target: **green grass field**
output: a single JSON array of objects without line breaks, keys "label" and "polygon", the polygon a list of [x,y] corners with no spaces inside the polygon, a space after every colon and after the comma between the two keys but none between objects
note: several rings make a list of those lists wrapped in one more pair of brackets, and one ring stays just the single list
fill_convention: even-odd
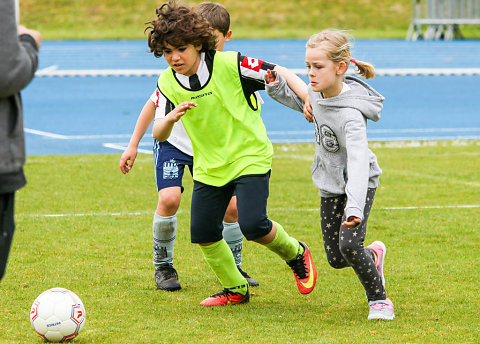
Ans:
[{"label": "green grass field", "polygon": [[[221,0],[231,14],[231,26],[234,38],[307,38],[313,34],[329,27],[351,30],[355,38],[405,38],[411,18],[411,0],[382,0],[381,2],[373,0],[314,0],[265,0],[261,2],[250,0],[239,1],[233,0]],[[42,32],[44,39],[145,39],[144,30],[144,23],[153,19],[155,15],[155,8],[168,1],[94,0],[20,0],[21,12],[21,22]],[[480,38],[480,26],[465,25],[460,27],[465,38]],[[190,0],[183,3],[198,4],[204,0]]]},{"label": "green grass field", "polygon": [[201,307],[198,302],[221,288],[204,260],[198,247],[189,243],[189,205],[192,187],[191,178],[186,177],[186,189],[178,217],[179,227],[175,252],[175,264],[179,272],[183,290],[171,293],[156,290],[153,278],[151,224],[157,198],[153,177],[152,156],[140,155],[133,170],[127,177],[121,174],[118,167],[119,155],[49,156],[29,156],[25,169],[29,183],[17,193],[16,208],[17,228],[6,274],[0,285],[0,343],[41,343],[42,339],[32,331],[29,320],[30,307],[35,298],[46,289],[59,286],[71,289],[83,299],[87,314],[86,325],[74,343],[403,343],[478,343],[480,339],[478,315],[479,299],[480,231],[477,227],[480,199],[480,141],[461,141],[404,145],[381,143],[370,144],[384,171],[370,218],[366,241],[383,240],[388,248],[385,270],[387,293],[395,303],[397,318],[391,322],[366,320],[368,309],[363,289],[351,269],[334,270],[326,263],[319,226],[319,198],[310,178],[313,144],[276,145],[269,203],[269,216],[284,225],[290,235],[309,243],[319,274],[316,289],[308,296],[298,294],[292,273],[278,257],[259,245],[247,241],[244,245],[243,267],[262,285],[254,289],[250,304],[212,308]]}]

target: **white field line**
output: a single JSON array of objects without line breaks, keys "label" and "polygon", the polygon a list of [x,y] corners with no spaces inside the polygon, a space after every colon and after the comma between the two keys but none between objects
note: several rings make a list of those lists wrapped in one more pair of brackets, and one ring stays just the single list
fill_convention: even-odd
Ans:
[{"label": "white field line", "polygon": [[424,179],[428,179],[432,180],[441,181],[447,183],[457,184],[469,186],[469,187],[480,188],[480,184],[479,182],[471,181],[465,181],[461,180],[453,179],[453,181],[451,177],[443,176],[438,176],[427,174],[408,172],[398,170],[393,173],[397,174],[416,177]]},{"label": "white field line", "polygon": [[480,135],[460,135],[456,136],[402,136],[394,137],[396,136],[388,137],[369,137],[368,140],[372,142],[381,142],[404,141],[443,141],[466,140],[480,140]]},{"label": "white field line", "polygon": [[68,137],[64,135],[61,135],[43,131],[41,131],[33,129],[26,128],[23,130],[27,133],[43,136],[51,138],[60,139],[68,139]]},{"label": "white field line", "polygon": [[[59,69],[49,67],[36,72],[36,77],[99,77],[122,76],[158,76],[164,70],[158,69],[101,69],[79,70],[57,70]],[[408,68],[382,69],[376,69],[376,76],[443,76],[466,75],[470,76],[475,75],[480,75],[480,68]],[[306,69],[289,69],[299,75],[306,75],[307,73]],[[354,74],[353,70],[349,69],[346,74]]]},{"label": "white field line", "polygon": [[53,65],[46,67],[37,71],[37,73],[48,73],[53,71],[58,70],[58,65]]},{"label": "white field line", "polygon": [[369,129],[368,132],[371,133],[425,133],[448,132],[480,132],[480,128],[476,128],[474,127],[472,128],[419,128],[397,129]]},{"label": "white field line", "polygon": [[67,140],[81,140],[102,139],[106,139],[129,138],[132,136],[129,134],[112,134],[90,135],[64,135],[48,132],[27,128],[25,128],[24,131],[31,134],[48,137],[51,138]]},{"label": "white field line", "polygon": [[[139,211],[135,212],[124,212],[114,213],[102,212],[76,213],[42,214],[32,214],[18,213],[14,216],[23,217],[35,217],[54,218],[77,217],[93,217],[116,216],[137,216],[152,215],[155,211]],[[413,210],[430,209],[434,210],[441,209],[463,209],[480,208],[480,204],[478,205],[463,205],[429,206],[418,206],[396,207],[386,207],[374,208],[374,210]],[[306,209],[298,208],[275,208],[267,210],[270,212],[319,212],[320,208],[304,208]],[[180,210],[178,214],[182,213]]]},{"label": "white field line", "polygon": [[[122,144],[124,143],[104,143],[103,145],[104,147],[116,150],[123,151],[128,147],[128,143]],[[138,148],[137,151],[137,153],[148,154],[153,154],[153,148],[149,150],[145,149]],[[153,146],[151,143],[150,146]]]},{"label": "white field line", "polygon": [[150,214],[154,214],[154,211],[144,212],[136,212],[114,213],[101,212],[97,213],[95,212],[87,213],[74,213],[52,214],[15,214],[15,216],[24,217],[40,217],[51,218],[74,217],[93,217],[98,216],[96,217],[109,216],[138,216]]}]

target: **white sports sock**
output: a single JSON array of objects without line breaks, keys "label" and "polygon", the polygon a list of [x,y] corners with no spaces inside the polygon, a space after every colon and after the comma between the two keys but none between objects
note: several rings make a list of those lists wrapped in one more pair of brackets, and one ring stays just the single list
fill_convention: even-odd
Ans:
[{"label": "white sports sock", "polygon": [[156,269],[163,264],[173,264],[174,249],[177,227],[177,220],[176,215],[164,217],[155,213],[153,221],[153,264]]},{"label": "white sports sock", "polygon": [[223,222],[224,229],[222,234],[224,239],[227,243],[231,250],[233,254],[237,267],[241,267],[242,259],[243,239],[243,235],[240,229],[238,222],[230,223]]}]

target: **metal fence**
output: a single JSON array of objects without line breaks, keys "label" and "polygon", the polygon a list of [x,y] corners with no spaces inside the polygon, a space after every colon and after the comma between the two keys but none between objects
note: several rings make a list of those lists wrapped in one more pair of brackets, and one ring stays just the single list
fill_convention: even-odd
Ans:
[{"label": "metal fence", "polygon": [[460,25],[480,25],[480,0],[412,0],[412,14],[411,23],[407,35],[407,40],[426,39],[424,40],[440,39],[449,40],[454,39],[463,38],[460,29]]}]

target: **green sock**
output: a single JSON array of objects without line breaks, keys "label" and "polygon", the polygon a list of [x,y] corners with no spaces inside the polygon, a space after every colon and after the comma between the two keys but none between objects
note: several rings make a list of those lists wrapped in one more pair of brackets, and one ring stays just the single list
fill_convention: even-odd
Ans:
[{"label": "green sock", "polygon": [[299,253],[303,253],[303,248],[297,240],[289,236],[285,231],[281,225],[277,223],[272,221],[275,225],[277,230],[276,235],[273,241],[268,244],[264,245],[269,249],[274,252],[278,255],[284,260],[288,262],[296,258]]},{"label": "green sock", "polygon": [[204,255],[205,259],[219,280],[223,287],[228,289],[234,292],[238,292],[244,295],[248,292],[248,284],[245,278],[241,274],[237,268],[232,252],[224,239],[223,239],[213,244],[208,246],[199,245]]}]

